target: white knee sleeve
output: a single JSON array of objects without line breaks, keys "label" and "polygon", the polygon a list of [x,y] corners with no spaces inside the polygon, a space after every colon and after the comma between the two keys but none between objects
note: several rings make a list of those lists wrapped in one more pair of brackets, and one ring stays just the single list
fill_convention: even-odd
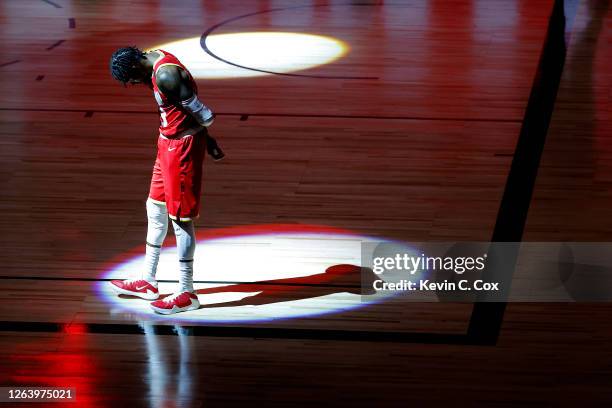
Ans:
[{"label": "white knee sleeve", "polygon": [[152,200],[148,199],[146,203],[148,222],[147,238],[147,243],[152,246],[161,246],[167,233],[168,225],[168,213],[165,205],[154,202]]},{"label": "white knee sleeve", "polygon": [[146,243],[145,260],[144,270],[142,274],[142,278],[152,283],[155,282],[155,277],[161,251],[161,247],[166,236],[168,227],[168,214],[165,204],[160,204],[148,199],[146,203],[148,223]]}]

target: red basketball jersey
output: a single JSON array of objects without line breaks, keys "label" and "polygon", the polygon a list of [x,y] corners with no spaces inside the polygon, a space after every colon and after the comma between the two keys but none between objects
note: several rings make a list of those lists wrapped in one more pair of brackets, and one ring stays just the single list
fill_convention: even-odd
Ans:
[{"label": "red basketball jersey", "polygon": [[155,50],[161,56],[155,61],[153,69],[152,80],[154,95],[159,107],[160,119],[160,124],[159,131],[161,135],[170,138],[186,130],[200,127],[197,121],[187,112],[180,107],[169,102],[162,92],[158,88],[155,77],[159,68],[164,66],[171,65],[179,66],[187,72],[193,91],[197,96],[197,86],[193,78],[187,69],[174,55],[162,50]]}]

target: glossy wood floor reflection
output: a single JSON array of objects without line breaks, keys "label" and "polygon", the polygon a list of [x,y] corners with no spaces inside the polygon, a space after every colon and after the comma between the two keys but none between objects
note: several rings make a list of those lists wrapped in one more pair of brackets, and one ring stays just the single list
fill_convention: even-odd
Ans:
[{"label": "glossy wood floor reflection", "polygon": [[[78,406],[237,406],[255,402],[275,406],[349,405],[430,406],[571,406],[612,401],[608,385],[612,376],[608,305],[511,304],[497,347],[338,340],[241,338],[198,336],[173,321],[155,322],[117,312],[98,294],[95,286],[114,260],[142,244],[147,226],[144,206],[155,152],[157,115],[149,89],[118,86],[108,74],[108,58],[115,48],[133,44],[144,47],[196,36],[224,21],[215,33],[266,31],[310,33],[337,38],[351,47],[343,58],[299,73],[340,78],[271,75],[198,81],[202,98],[220,114],[212,130],[229,157],[221,163],[206,162],[200,232],[246,225],[311,224],[347,230],[370,236],[412,242],[490,239],[547,28],[552,1],[501,0],[319,1],[131,1],[33,1],[0,3],[0,37],[5,45],[0,62],[0,205],[1,281],[0,321],[66,323],[55,331],[0,331],[0,385],[70,385],[78,388]],[[609,153],[610,123],[610,21],[608,1],[581,1],[571,26],[567,61],[525,231],[528,240],[606,240],[612,230]],[[217,327],[312,330],[347,330],[372,333],[465,333],[472,305],[387,302],[341,313],[258,323],[224,323]],[[140,334],[86,333],[89,324],[134,326]],[[173,335],[156,331],[155,324],[170,325]]]}]

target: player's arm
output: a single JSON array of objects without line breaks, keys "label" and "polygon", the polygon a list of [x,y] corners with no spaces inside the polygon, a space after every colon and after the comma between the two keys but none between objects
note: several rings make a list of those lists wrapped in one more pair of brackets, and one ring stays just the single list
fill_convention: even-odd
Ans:
[{"label": "player's arm", "polygon": [[187,74],[183,70],[176,66],[169,66],[161,68],[156,76],[157,85],[164,95],[175,105],[180,106],[191,114],[198,122],[201,126],[208,127],[213,123],[215,116],[211,109],[202,103],[192,89]]}]

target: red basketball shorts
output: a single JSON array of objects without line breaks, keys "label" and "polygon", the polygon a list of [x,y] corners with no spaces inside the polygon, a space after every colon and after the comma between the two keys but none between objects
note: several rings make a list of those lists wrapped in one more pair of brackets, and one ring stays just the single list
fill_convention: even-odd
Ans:
[{"label": "red basketball shorts", "polygon": [[195,134],[176,139],[170,139],[160,135],[158,141],[158,151],[156,160],[154,165],[149,194],[149,198],[155,202],[165,204],[170,218],[181,221],[189,221],[199,216],[202,175],[202,169],[206,146],[205,142],[206,130]]}]

